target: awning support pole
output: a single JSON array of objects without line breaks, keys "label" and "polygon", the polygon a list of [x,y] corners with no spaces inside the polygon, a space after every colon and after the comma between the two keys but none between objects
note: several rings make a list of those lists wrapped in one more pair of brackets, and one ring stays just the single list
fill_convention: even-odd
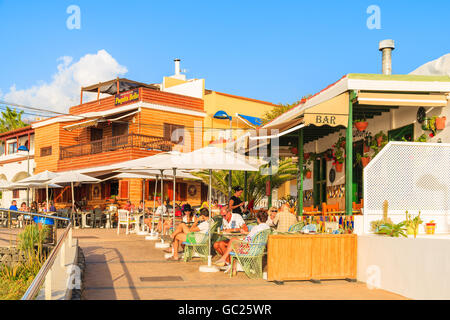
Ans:
[{"label": "awning support pole", "polygon": [[272,206],[272,154],[271,150],[272,146],[272,138],[270,141],[268,152],[270,161],[269,164],[269,187],[268,204],[268,209],[269,211]]},{"label": "awning support pole", "polygon": [[304,141],[303,136],[303,129],[301,128],[298,133],[298,163],[297,184],[297,215],[302,216],[303,214],[303,164],[304,160],[303,153],[304,155],[303,148]]},{"label": "awning support pole", "polygon": [[346,215],[352,215],[352,210],[353,180],[353,138],[352,134],[353,130],[353,104],[352,102],[355,97],[355,92],[351,92],[349,96],[348,122],[346,130],[346,137],[345,168],[346,172],[345,187],[345,201]]},{"label": "awning support pole", "polygon": [[248,200],[248,189],[247,191],[248,183],[248,172],[246,171],[244,171],[244,202],[247,202]]}]

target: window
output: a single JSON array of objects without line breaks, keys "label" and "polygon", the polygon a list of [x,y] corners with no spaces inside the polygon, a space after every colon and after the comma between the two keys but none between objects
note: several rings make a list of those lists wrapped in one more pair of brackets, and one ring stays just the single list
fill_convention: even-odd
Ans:
[{"label": "window", "polygon": [[52,148],[51,146],[49,147],[45,147],[40,149],[40,156],[43,157],[48,156],[52,154]]},{"label": "window", "polygon": [[112,126],[112,136],[120,136],[128,134],[128,123],[113,123]]},{"label": "window", "polygon": [[128,199],[129,197],[129,185],[128,181],[120,181],[120,198],[123,199]]},{"label": "window", "polygon": [[5,152],[5,146],[4,142],[1,142],[0,145],[0,155],[4,154]]},{"label": "window", "polygon": [[9,143],[8,146],[8,154],[12,154],[17,153],[17,142],[11,142],[13,143]]},{"label": "window", "polygon": [[410,124],[403,127],[402,127],[388,131],[388,141],[414,141],[414,124]]},{"label": "window", "polygon": [[17,190],[13,190],[13,199],[18,199],[20,197],[19,192],[21,190],[15,189]]},{"label": "window", "polygon": [[183,125],[179,125],[164,123],[164,139],[169,140],[174,143],[180,144],[184,143],[184,127]]}]

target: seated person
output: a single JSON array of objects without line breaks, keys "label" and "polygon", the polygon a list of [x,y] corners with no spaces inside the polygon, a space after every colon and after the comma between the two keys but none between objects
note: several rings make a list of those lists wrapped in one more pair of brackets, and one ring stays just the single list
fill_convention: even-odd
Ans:
[{"label": "seated person", "polygon": [[9,208],[9,210],[11,210],[18,211],[17,202],[16,200],[12,200],[11,205]]},{"label": "seated person", "polygon": [[[17,220],[19,215],[15,212],[11,212],[10,215],[12,224],[17,224]],[[9,210],[15,211],[19,211],[17,207],[17,203],[16,200],[12,200],[11,205],[9,208]]]},{"label": "seated person", "polygon": [[267,222],[265,223],[271,227],[271,228],[277,226],[274,224],[274,220],[278,212],[277,208],[275,207],[271,207],[269,210],[269,216]]},{"label": "seated person", "polygon": [[185,204],[182,211],[183,215],[182,222],[186,224],[190,224],[195,223],[195,222],[197,219],[196,215],[195,215],[193,210],[189,204]]},{"label": "seated person", "polygon": [[[266,223],[267,219],[268,219],[267,212],[261,211],[256,214],[256,217],[258,225],[253,228],[248,234],[244,240],[246,242],[252,242],[253,237],[260,232],[266,229],[271,229]],[[219,266],[224,266],[230,264],[230,259],[229,255],[233,249],[233,246],[238,246],[236,245],[242,241],[237,238],[232,238],[228,243],[225,251],[221,258],[214,263]]]},{"label": "seated person", "polygon": [[284,204],[281,208],[280,210],[273,221],[273,222],[277,227],[276,231],[281,232],[288,232],[290,226],[294,225],[298,222],[297,218],[295,214],[291,213],[290,208],[288,204]]},{"label": "seated person", "polygon": [[[228,207],[222,207],[220,213],[223,219],[222,223],[222,227],[223,231],[228,232],[238,231],[244,233],[248,233],[248,228],[243,219],[241,215],[236,213],[232,213]],[[226,251],[228,244],[230,240],[225,238],[224,240],[216,241],[213,246],[217,253],[223,256]]]},{"label": "seated person", "polygon": [[[198,219],[194,223],[190,228],[185,223],[181,223],[171,235],[171,237],[173,240],[173,252],[174,252],[173,256],[167,260],[172,260],[177,261],[179,260],[178,253],[179,248],[181,247],[182,243],[186,241],[188,233],[192,232],[196,232],[207,233],[209,230],[209,213],[208,209],[204,208],[200,210],[200,215]],[[168,253],[172,253],[172,249],[163,250]]]},{"label": "seated person", "polygon": [[54,205],[53,201],[50,202],[49,212],[52,212],[53,213],[57,211],[55,206]]},{"label": "seated person", "polygon": [[130,210],[134,209],[134,205],[130,202],[132,201],[127,200],[125,205],[123,207],[124,210],[132,211]]}]

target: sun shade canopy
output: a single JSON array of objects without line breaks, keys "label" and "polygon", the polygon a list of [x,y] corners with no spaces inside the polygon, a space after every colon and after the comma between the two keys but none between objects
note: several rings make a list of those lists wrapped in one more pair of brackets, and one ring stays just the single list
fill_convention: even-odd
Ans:
[{"label": "sun shade canopy", "polygon": [[156,86],[138,82],[124,78],[120,78],[104,82],[101,82],[97,84],[82,88],[81,90],[87,92],[98,92],[106,94],[114,95],[118,93],[117,90],[117,83],[119,83],[119,92],[123,92],[137,88],[142,87],[158,90],[159,88]]}]

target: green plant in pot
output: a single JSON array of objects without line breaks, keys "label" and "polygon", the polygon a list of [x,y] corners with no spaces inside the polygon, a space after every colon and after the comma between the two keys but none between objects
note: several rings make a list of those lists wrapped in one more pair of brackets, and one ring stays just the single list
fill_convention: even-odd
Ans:
[{"label": "green plant in pot", "polygon": [[418,233],[419,227],[423,222],[420,217],[420,210],[418,215],[414,217],[412,217],[412,215],[408,213],[407,209],[406,212],[406,216],[405,225],[407,228],[407,234],[410,235],[414,235],[414,237],[415,239]]},{"label": "green plant in pot", "polygon": [[361,164],[363,168],[369,163],[371,158],[370,157],[369,153],[363,153],[363,155],[362,155],[359,153],[357,153],[356,156],[356,160],[355,165],[357,164]]},{"label": "green plant in pot", "polygon": [[377,233],[379,234],[383,234],[392,237],[397,237],[401,236],[403,237],[407,237],[406,233],[404,232],[406,231],[405,222],[401,222],[397,224],[389,223],[382,224],[379,228]]},{"label": "green plant in pot", "polygon": [[[386,134],[382,131],[379,131],[374,137],[374,141],[378,147],[384,147],[384,145],[386,145],[388,141],[388,138]],[[373,142],[372,145],[374,144]]]}]

